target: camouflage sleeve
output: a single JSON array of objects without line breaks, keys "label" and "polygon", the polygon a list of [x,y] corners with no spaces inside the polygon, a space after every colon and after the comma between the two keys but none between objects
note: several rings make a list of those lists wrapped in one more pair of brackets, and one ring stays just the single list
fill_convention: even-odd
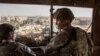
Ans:
[{"label": "camouflage sleeve", "polygon": [[22,53],[23,56],[36,56],[36,55],[30,48],[23,44],[19,43],[17,44],[20,44],[18,46],[18,50],[21,54]]},{"label": "camouflage sleeve", "polygon": [[51,38],[51,42],[47,45],[49,46],[46,47],[56,49],[60,47],[61,46],[63,46],[68,40],[69,36],[67,32],[60,32],[57,36],[52,39]]},{"label": "camouflage sleeve", "polygon": [[78,50],[78,54],[80,54],[80,56],[88,56],[88,50],[89,52],[88,48],[89,49],[88,41],[87,37],[88,37],[86,32],[84,30],[80,29],[78,29],[77,32],[77,38],[78,36],[77,40],[78,39],[77,43],[79,44],[77,46]]}]

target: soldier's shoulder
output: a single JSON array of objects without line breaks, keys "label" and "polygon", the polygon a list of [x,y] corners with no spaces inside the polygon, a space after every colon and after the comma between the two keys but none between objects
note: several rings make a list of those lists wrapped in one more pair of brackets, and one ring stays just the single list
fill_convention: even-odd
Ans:
[{"label": "soldier's shoulder", "polygon": [[86,33],[86,31],[81,28],[77,27],[75,27],[75,28],[78,34],[79,33]]}]

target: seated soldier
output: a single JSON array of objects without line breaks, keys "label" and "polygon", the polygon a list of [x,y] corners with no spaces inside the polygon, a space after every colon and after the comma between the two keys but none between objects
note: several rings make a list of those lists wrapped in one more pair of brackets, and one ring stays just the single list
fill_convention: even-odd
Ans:
[{"label": "seated soldier", "polygon": [[30,48],[23,44],[16,42],[15,41],[15,37],[16,39],[14,32],[14,27],[12,25],[4,23],[5,24],[0,24],[0,56],[36,56],[36,55]]},{"label": "seated soldier", "polygon": [[71,24],[74,18],[74,14],[72,12],[69,8],[61,8],[57,9],[53,16],[54,16],[54,18],[56,22],[56,24],[58,28],[60,31],[57,35],[58,36],[53,37],[50,41],[50,43],[46,46],[45,47],[43,46],[41,47],[46,55],[47,56],[91,56],[91,53],[93,52],[91,52],[93,44],[92,40],[90,39],[92,38],[89,38],[86,32],[80,28],[76,27],[73,27]]}]

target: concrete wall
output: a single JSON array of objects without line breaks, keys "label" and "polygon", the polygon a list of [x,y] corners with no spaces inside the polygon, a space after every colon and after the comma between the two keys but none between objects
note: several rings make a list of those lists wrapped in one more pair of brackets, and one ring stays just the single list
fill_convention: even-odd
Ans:
[{"label": "concrete wall", "polygon": [[100,1],[99,0],[95,0],[95,3],[93,15],[93,28],[92,26],[93,30],[93,35],[94,45],[94,49],[93,56],[100,56]]}]

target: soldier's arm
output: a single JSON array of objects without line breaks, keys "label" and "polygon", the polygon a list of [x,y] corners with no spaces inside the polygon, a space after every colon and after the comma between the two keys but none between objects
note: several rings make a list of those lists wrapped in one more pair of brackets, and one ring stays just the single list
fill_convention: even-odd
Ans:
[{"label": "soldier's arm", "polygon": [[68,33],[64,32],[59,33],[56,37],[54,37],[51,41],[46,47],[47,49],[52,48],[52,49],[56,49],[62,46],[68,41],[69,37]]},{"label": "soldier's arm", "polygon": [[30,48],[23,44],[19,43],[18,49],[19,47],[19,52],[26,56],[36,56],[36,55]]}]

